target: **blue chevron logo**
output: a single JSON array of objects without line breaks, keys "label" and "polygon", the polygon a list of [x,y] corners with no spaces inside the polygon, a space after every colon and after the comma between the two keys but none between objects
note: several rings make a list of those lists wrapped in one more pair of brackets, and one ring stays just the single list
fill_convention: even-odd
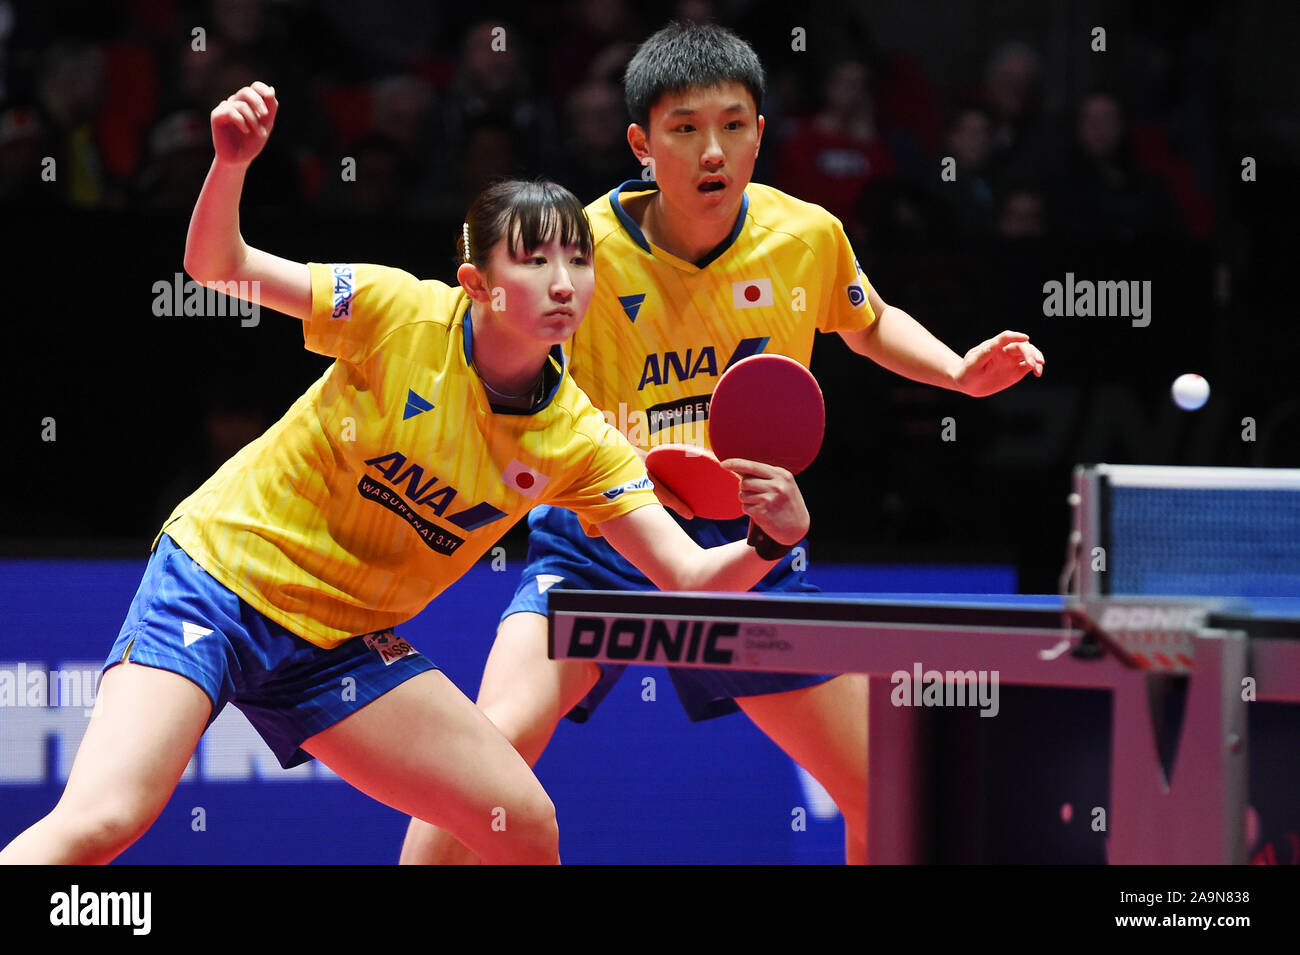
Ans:
[{"label": "blue chevron logo", "polygon": [[408,388],[408,396],[404,411],[403,418],[405,420],[427,411],[431,410],[436,406]]},{"label": "blue chevron logo", "polygon": [[625,313],[631,322],[635,322],[640,308],[646,297],[645,293],[623,296],[619,296],[618,299]]}]

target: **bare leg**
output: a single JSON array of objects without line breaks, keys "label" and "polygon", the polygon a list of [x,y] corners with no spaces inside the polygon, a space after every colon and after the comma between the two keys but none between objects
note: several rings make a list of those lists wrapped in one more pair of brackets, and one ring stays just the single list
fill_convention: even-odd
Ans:
[{"label": "bare leg", "polygon": [[[504,619],[487,661],[478,698],[478,708],[510,742],[529,766],[536,765],[560,720],[588,692],[600,676],[596,664],[577,661],[554,661],[546,656],[546,617],[521,611]],[[404,864],[468,864],[477,861],[470,841],[457,838],[445,828],[439,828],[413,813],[399,860]]]},{"label": "bare leg", "polygon": [[429,671],[405,682],[342,721],[305,742],[303,747],[359,790],[396,809],[447,830],[488,863],[558,863],[558,832],[552,803],[522,758],[487,718],[440,671]]},{"label": "bare leg", "polygon": [[757,726],[825,787],[844,815],[846,828],[846,861],[850,864],[864,864],[866,860],[867,676],[862,674],[844,674],[827,682],[799,690],[741,698],[735,701]]},{"label": "bare leg", "polygon": [[213,708],[205,692],[185,677],[157,668],[127,663],[109,668],[101,681],[96,709],[83,738],[62,797],[50,813],[19,835],[0,854],[0,863],[35,864],[90,864],[110,862],[143,834],[163,810],[194,751]]}]

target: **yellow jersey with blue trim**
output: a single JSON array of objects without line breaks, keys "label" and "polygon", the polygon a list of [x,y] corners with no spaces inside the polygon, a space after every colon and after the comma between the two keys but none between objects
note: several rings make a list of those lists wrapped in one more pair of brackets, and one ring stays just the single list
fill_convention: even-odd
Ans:
[{"label": "yellow jersey with blue trim", "polygon": [[734,362],[761,353],[785,355],[809,366],[815,333],[866,329],[875,319],[869,300],[869,286],[839,221],[826,210],[759,183],[748,185],[731,235],[700,262],[688,262],[650,243],[627,206],[651,198],[657,185],[633,179],[586,207],[595,235],[596,289],[588,315],[571,342],[571,373],[598,409],[634,444],[644,449],[669,442],[708,446],[707,419],[711,394],[720,375]]},{"label": "yellow jersey with blue trim", "polygon": [[336,360],[278,422],[225,463],[208,481],[178,505],[162,528],[205,570],[258,611],[321,648],[333,648],[349,638],[395,626],[414,616],[459,577],[527,511],[550,503],[575,511],[587,528],[657,501],[641,460],[573,382],[558,346],[547,359],[541,395],[528,410],[493,405],[473,365],[473,313],[464,290],[376,265],[311,263],[312,309],[303,325],[306,347]]}]

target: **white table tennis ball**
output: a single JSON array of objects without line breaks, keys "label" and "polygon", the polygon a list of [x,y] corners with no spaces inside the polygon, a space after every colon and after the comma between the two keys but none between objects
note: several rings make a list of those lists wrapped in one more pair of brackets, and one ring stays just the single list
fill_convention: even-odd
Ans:
[{"label": "white table tennis ball", "polygon": [[1174,402],[1182,409],[1190,411],[1200,409],[1206,402],[1210,394],[1210,386],[1206,379],[1196,374],[1188,373],[1179,376],[1173,383],[1171,391]]}]

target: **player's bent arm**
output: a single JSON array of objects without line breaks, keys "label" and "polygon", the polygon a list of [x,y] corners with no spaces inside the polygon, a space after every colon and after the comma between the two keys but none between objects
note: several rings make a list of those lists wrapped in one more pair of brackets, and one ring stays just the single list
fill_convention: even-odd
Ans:
[{"label": "player's bent arm", "polygon": [[247,165],[228,163],[218,159],[213,163],[193,212],[187,237],[184,264],[186,272],[195,280],[223,291],[302,320],[310,316],[312,299],[310,270],[306,264],[292,261],[249,246],[240,235],[238,211]]},{"label": "player's bent arm", "polygon": [[962,369],[962,358],[941,342],[905,311],[886,304],[872,286],[869,299],[876,321],[865,329],[839,333],[851,350],[872,360],[886,369],[915,381],[958,391],[957,379]]},{"label": "player's bent arm", "polygon": [[758,556],[755,550],[742,540],[711,548],[702,548],[685,533],[661,505],[650,504],[600,524],[599,528],[607,541],[661,590],[745,591],[758,583],[775,564]]},{"label": "player's bent arm", "polygon": [[219,290],[304,320],[311,315],[311,284],[309,267],[249,247],[243,240],[239,225],[239,204],[248,167],[264,148],[273,128],[279,105],[273,86],[256,81],[219,103],[210,115],[215,157],[196,203],[188,231],[184,261],[185,269],[194,279]]}]

